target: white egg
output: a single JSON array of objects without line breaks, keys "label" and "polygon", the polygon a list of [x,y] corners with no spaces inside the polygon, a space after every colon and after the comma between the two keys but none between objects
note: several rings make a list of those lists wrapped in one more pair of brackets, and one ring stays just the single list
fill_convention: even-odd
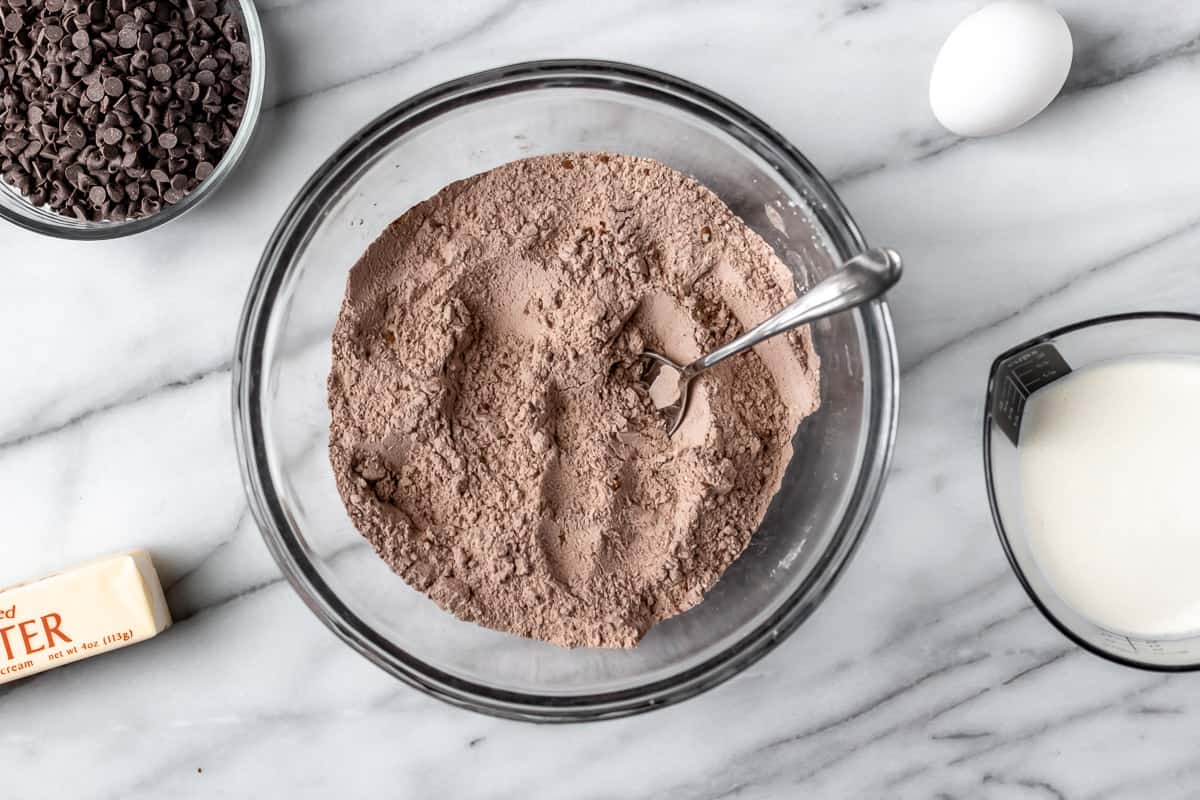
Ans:
[{"label": "white egg", "polygon": [[930,82],[930,105],[937,119],[950,131],[963,136],[974,137],[998,134],[1020,126],[1041,112],[1061,90],[1071,65],[1073,49],[1071,34],[1063,18],[1053,9],[1035,0],[1002,0],[990,4],[962,20],[946,40],[934,64]]}]

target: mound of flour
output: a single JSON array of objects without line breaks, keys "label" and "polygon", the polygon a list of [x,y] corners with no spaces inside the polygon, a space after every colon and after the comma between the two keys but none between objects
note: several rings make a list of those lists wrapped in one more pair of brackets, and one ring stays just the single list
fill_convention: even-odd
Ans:
[{"label": "mound of flour", "polygon": [[685,426],[670,439],[643,389],[637,354],[650,347],[685,362],[737,335],[795,298],[791,274],[766,244],[703,185],[654,161],[615,155],[574,153],[518,161],[449,186],[397,219],[353,266],[333,339],[334,364],[329,379],[330,455],[337,485],[353,523],[395,571],[447,611],[481,625],[566,646],[633,647],[653,624],[694,606],[745,548],[781,482],[797,424],[818,407],[818,361],[807,330],[796,331],[725,363],[699,380]]}]

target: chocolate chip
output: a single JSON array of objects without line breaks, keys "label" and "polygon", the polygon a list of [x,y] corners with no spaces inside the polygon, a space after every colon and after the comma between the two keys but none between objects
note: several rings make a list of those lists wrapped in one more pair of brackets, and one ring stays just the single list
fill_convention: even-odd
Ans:
[{"label": "chocolate chip", "polygon": [[113,98],[120,97],[124,92],[124,84],[120,78],[114,76],[105,79],[103,83],[103,90],[106,95]]},{"label": "chocolate chip", "polygon": [[121,29],[118,35],[118,46],[124,49],[130,50],[136,48],[138,43],[138,30],[131,25]]},{"label": "chocolate chip", "polygon": [[196,165],[195,172],[195,177],[197,181],[202,181],[211,175],[214,169],[213,165],[206,161],[201,161]]},{"label": "chocolate chip", "polygon": [[178,143],[178,139],[175,134],[168,132],[164,132],[158,136],[158,142],[160,146],[166,149],[173,149]]},{"label": "chocolate chip", "polygon": [[90,38],[87,32],[83,30],[76,30],[76,32],[72,34],[71,42],[76,49],[82,49],[90,46]]},{"label": "chocolate chip", "polygon": [[150,74],[153,79],[160,82],[166,82],[170,80],[172,76],[171,68],[165,63],[157,63],[150,69]]}]

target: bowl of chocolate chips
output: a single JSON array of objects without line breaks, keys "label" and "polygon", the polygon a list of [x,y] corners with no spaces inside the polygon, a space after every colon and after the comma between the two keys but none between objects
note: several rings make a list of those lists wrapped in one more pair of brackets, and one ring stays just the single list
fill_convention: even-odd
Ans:
[{"label": "bowl of chocolate chips", "polygon": [[235,166],[249,145],[263,98],[265,42],[253,1],[225,2],[218,0],[0,0],[0,217],[35,232],[75,240],[109,239],[142,232],[178,217],[210,195]]}]

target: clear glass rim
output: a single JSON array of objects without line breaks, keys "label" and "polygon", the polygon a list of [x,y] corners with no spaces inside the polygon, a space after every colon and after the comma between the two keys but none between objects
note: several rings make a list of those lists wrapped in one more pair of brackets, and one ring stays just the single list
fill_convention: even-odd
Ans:
[{"label": "clear glass rim", "polygon": [[1145,311],[1100,316],[1058,328],[1034,337],[1005,351],[994,360],[990,368],[984,409],[983,428],[983,453],[985,481],[993,524],[1009,565],[1033,605],[1053,627],[1075,645],[1094,655],[1122,666],[1153,672],[1190,672],[1200,670],[1200,662],[1170,665],[1156,664],[1130,658],[1098,648],[1078,635],[1066,625],[1043,603],[1017,559],[1001,517],[995,490],[991,456],[992,406],[995,376],[1004,361],[1030,348],[1081,330],[1122,322],[1157,319],[1200,323],[1200,315],[1184,312],[1162,311]]},{"label": "clear glass rim", "polygon": [[243,116],[233,140],[211,174],[179,202],[173,205],[164,205],[162,209],[150,216],[119,222],[84,223],[32,206],[14,190],[6,186],[0,186],[0,190],[12,197],[19,206],[19,211],[0,202],[0,218],[32,232],[56,238],[78,241],[94,241],[116,239],[145,232],[177,219],[212,195],[234,169],[247,150],[255,132],[264,100],[267,62],[265,37],[254,0],[233,0],[242,13],[245,38],[251,49],[251,74]]},{"label": "clear glass rim", "polygon": [[543,722],[581,721],[620,717],[679,702],[727,680],[769,652],[813,612],[842,573],[878,505],[893,449],[898,413],[898,352],[886,302],[878,301],[857,311],[866,334],[864,359],[871,371],[866,441],[861,469],[844,515],[819,563],[775,613],[721,653],[675,676],[625,690],[596,694],[548,695],[502,690],[461,679],[419,660],[377,634],[342,603],[309,562],[289,522],[269,474],[260,408],[263,359],[272,306],[287,277],[287,268],[330,201],[381,140],[397,137],[440,115],[465,105],[529,90],[565,87],[599,89],[650,98],[684,111],[724,130],[771,164],[799,193],[816,196],[810,205],[843,260],[866,248],[862,235],[831,187],[809,162],[777,132],[740,107],[715,94],[673,76],[635,66],[604,61],[558,60],[522,63],[481,72],[444,83],[395,106],[364,127],[326,161],[300,191],[273,233],[251,284],[238,332],[233,365],[232,394],[235,442],[250,507],[269,548],[285,576],[310,609],[342,640],[382,669],[423,692],[458,706],[502,717]]}]

